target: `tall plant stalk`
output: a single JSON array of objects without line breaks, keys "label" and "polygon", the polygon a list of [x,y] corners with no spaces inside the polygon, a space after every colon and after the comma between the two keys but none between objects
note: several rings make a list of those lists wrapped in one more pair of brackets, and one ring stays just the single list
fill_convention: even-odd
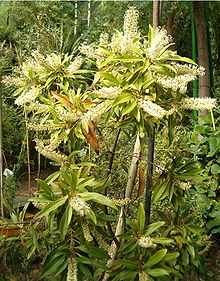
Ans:
[{"label": "tall plant stalk", "polygon": [[3,198],[3,165],[2,148],[2,98],[1,83],[0,86],[0,196],[1,202],[0,206],[1,210],[1,216],[4,217],[4,213]]},{"label": "tall plant stalk", "polygon": [[[139,135],[137,135],[136,140],[134,147],[133,155],[129,172],[127,184],[125,192],[125,199],[130,199],[132,195],[132,192],[134,187],[138,169],[138,165],[141,153],[141,148],[140,139]],[[119,243],[121,238],[117,237],[123,233],[123,229],[125,214],[125,206],[122,206],[120,212],[116,228],[115,235],[115,236]],[[119,244],[114,241],[113,241],[110,249],[109,254],[111,258],[108,262],[108,264],[112,262],[115,258],[117,251],[119,247]],[[110,277],[109,273],[105,273],[104,277],[103,277],[102,281],[107,281]]]}]

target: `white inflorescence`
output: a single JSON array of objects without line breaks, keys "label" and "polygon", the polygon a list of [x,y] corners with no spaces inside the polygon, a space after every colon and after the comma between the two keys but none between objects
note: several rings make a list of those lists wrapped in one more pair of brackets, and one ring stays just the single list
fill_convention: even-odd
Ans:
[{"label": "white inflorescence", "polygon": [[34,111],[43,112],[48,111],[49,107],[48,105],[42,104],[37,101],[36,102],[32,102],[26,107],[27,111],[36,110]]},{"label": "white inflorescence", "polygon": [[70,257],[68,266],[67,279],[65,280],[70,281],[76,281],[78,280],[77,275],[77,262],[75,258],[71,258]]},{"label": "white inflorescence", "polygon": [[145,272],[141,272],[140,274],[139,272],[139,281],[148,281],[149,279],[148,280],[148,276]]},{"label": "white inflorescence", "polygon": [[79,120],[82,114],[80,111],[72,111],[70,112],[65,109],[66,108],[61,107],[57,107],[55,108],[59,116],[60,120],[64,121],[65,122],[69,122],[73,123]]},{"label": "white inflorescence", "polygon": [[45,147],[44,142],[36,139],[35,140],[37,144],[35,147],[36,150],[45,157],[53,161],[61,164],[62,163],[66,162],[68,159],[68,158],[65,154],[61,154],[61,153],[55,151],[51,151],[51,149],[50,145],[46,146]]},{"label": "white inflorescence", "polygon": [[96,91],[93,92],[95,93],[97,97],[101,98],[114,99],[116,98],[121,94],[122,90],[120,87],[104,87]]},{"label": "white inflorescence", "polygon": [[121,49],[122,37],[120,33],[117,33],[113,34],[111,41],[111,44],[110,44],[112,51],[115,55],[120,55],[122,51]]},{"label": "white inflorescence", "polygon": [[161,53],[167,45],[169,45],[172,41],[172,37],[168,35],[167,34],[167,30],[164,28],[162,28],[158,27],[154,32],[154,36],[152,39],[152,41],[147,51],[149,58],[153,60],[154,59],[160,57]]},{"label": "white inflorescence", "polygon": [[189,182],[184,182],[178,181],[177,183],[182,190],[187,190],[191,188],[192,186],[193,185]]},{"label": "white inflorescence", "polygon": [[124,34],[128,34],[132,37],[135,38],[137,36],[138,28],[138,24],[139,14],[136,8],[134,7],[129,7],[129,8],[126,12],[124,18],[124,26],[123,28]]},{"label": "white inflorescence", "polygon": [[216,99],[211,98],[207,97],[205,98],[187,98],[181,101],[180,107],[183,109],[198,110],[211,110],[216,107],[217,103]]},{"label": "white inflorescence", "polygon": [[101,103],[90,108],[89,111],[82,115],[82,116],[81,120],[85,122],[92,121],[96,120],[97,118],[108,110],[112,102],[107,100]]},{"label": "white inflorescence", "polygon": [[179,64],[175,62],[172,62],[171,64],[175,69],[178,75],[187,74],[189,74],[195,76],[201,76],[205,75],[205,68],[201,66],[199,67],[195,65],[189,64]]},{"label": "white inflorescence", "polygon": [[187,90],[187,86],[189,82],[195,80],[196,78],[196,76],[189,74],[178,75],[174,77],[170,78],[170,77],[158,74],[155,76],[157,83],[164,87],[164,88],[173,90],[175,93],[178,89],[180,92],[181,93],[185,93]]},{"label": "white inflorescence", "polygon": [[75,58],[73,62],[72,61],[68,67],[67,66],[66,72],[70,75],[74,73],[74,72],[80,68],[83,62],[83,58],[80,56],[79,56]]},{"label": "white inflorescence", "polygon": [[27,127],[29,130],[40,131],[47,131],[54,130],[55,128],[55,126],[50,124],[41,124],[43,125],[35,124],[30,124],[30,122],[27,126]]},{"label": "white inflorescence", "polygon": [[130,46],[133,42],[134,38],[138,37],[137,36],[138,28],[138,21],[139,15],[137,10],[135,7],[131,7],[126,11],[124,19],[124,34],[122,38],[121,45],[121,50],[122,54],[124,54],[132,52],[130,49]]},{"label": "white inflorescence", "polygon": [[108,44],[109,37],[108,33],[104,32],[103,31],[100,35],[99,42],[100,46],[102,44]]},{"label": "white inflorescence", "polygon": [[93,241],[93,238],[90,233],[89,226],[86,222],[82,222],[81,226],[82,225],[83,234],[85,239],[85,240],[89,242]]},{"label": "white inflorescence", "polygon": [[78,196],[75,195],[73,196],[69,199],[69,204],[71,207],[71,208],[75,210],[77,214],[83,217],[87,215],[89,212],[90,208],[89,204],[84,201],[83,199]]},{"label": "white inflorescence", "polygon": [[165,116],[167,115],[167,111],[163,109],[163,108],[158,105],[154,103],[149,100],[142,100],[140,99],[138,103],[143,110],[143,111],[156,118],[161,119]]},{"label": "white inflorescence", "polygon": [[150,237],[140,237],[138,240],[138,245],[143,248],[149,248],[154,246],[155,245]]},{"label": "white inflorescence", "polygon": [[36,87],[33,87],[28,90],[23,91],[21,95],[15,100],[15,104],[20,105],[22,106],[35,100],[40,93],[40,89]]},{"label": "white inflorescence", "polygon": [[85,44],[82,44],[79,48],[80,52],[85,55],[91,58],[97,58],[96,51],[93,47]]}]

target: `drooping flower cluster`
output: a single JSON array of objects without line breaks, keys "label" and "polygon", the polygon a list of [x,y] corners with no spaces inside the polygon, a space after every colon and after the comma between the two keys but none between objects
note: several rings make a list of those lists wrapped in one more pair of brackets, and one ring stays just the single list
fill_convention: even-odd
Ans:
[{"label": "drooping flower cluster", "polygon": [[128,205],[131,201],[131,199],[130,198],[122,199],[108,198],[111,200],[112,200],[113,203],[118,206],[124,206]]},{"label": "drooping flower cluster", "polygon": [[86,216],[89,212],[90,211],[90,207],[88,203],[86,203],[83,199],[76,195],[73,195],[69,200],[69,204],[73,210],[75,210],[78,215],[82,217]]},{"label": "drooping flower cluster", "polygon": [[78,280],[77,275],[77,262],[75,258],[71,257],[69,260],[68,266],[67,279],[65,280],[70,281],[76,281]]},{"label": "drooping flower cluster", "polygon": [[93,241],[93,237],[92,237],[89,229],[89,225],[85,222],[83,222],[81,223],[82,227],[83,233],[85,240],[89,242]]},{"label": "drooping flower cluster", "polygon": [[45,104],[40,103],[37,101],[33,102],[32,102],[26,107],[27,111],[37,111],[38,113],[47,112],[49,108],[49,106]]},{"label": "drooping flower cluster", "polygon": [[143,236],[139,238],[138,241],[138,245],[143,248],[148,248],[153,247],[156,245],[152,242],[154,241],[149,237],[143,237]]},{"label": "drooping flower cluster", "polygon": [[40,93],[40,89],[37,87],[33,87],[29,88],[31,89],[25,90],[20,94],[21,95],[17,97],[15,101],[15,104],[22,106],[24,106],[24,105],[33,101],[37,98]]},{"label": "drooping flower cluster", "polygon": [[174,68],[176,72],[178,75],[189,74],[195,76],[203,76],[205,73],[205,68],[201,66],[198,67],[198,66],[190,64],[181,64],[174,62],[171,63],[171,64]]},{"label": "drooping flower cluster", "polygon": [[116,98],[121,94],[122,90],[120,87],[102,87],[102,88],[93,92],[98,98],[114,99]]},{"label": "drooping flower cluster", "polygon": [[53,151],[52,150],[50,145],[45,146],[44,142],[40,140],[36,139],[35,140],[36,144],[35,149],[41,154],[45,157],[53,161],[61,164],[66,162],[68,159],[67,155],[63,154],[59,152]]},{"label": "drooping flower cluster", "polygon": [[30,122],[27,126],[27,127],[29,130],[40,131],[47,131],[54,130],[56,127],[54,125],[50,124],[41,124],[43,125],[39,124],[30,124]]},{"label": "drooping flower cluster", "polygon": [[63,107],[55,107],[56,112],[57,112],[59,117],[61,121],[67,122],[74,123],[79,120],[82,115],[83,114],[79,111],[73,110],[69,111]]},{"label": "drooping flower cluster", "polygon": [[196,79],[197,78],[196,76],[191,74],[175,75],[175,77],[171,77],[159,74],[156,74],[155,77],[156,82],[166,89],[170,89],[174,92],[176,92],[179,90],[180,93],[186,93],[188,83]]},{"label": "drooping flower cluster", "polygon": [[110,247],[111,249],[110,245],[107,244],[104,239],[102,235],[96,230],[94,230],[95,238],[98,242],[100,246],[102,246],[107,252],[110,251]]},{"label": "drooping flower cluster", "polygon": [[183,109],[198,110],[211,110],[216,107],[217,103],[217,100],[213,98],[205,97],[207,98],[187,98],[181,101],[180,106]]},{"label": "drooping flower cluster", "polygon": [[147,100],[139,99],[138,103],[143,110],[143,111],[156,118],[161,119],[165,116],[167,115],[167,111],[165,110],[161,107],[155,103],[154,103],[149,100]]}]

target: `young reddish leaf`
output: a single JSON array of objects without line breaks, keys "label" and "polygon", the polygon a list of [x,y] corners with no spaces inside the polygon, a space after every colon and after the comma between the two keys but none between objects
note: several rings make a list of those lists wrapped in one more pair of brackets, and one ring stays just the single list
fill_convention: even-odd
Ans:
[{"label": "young reddish leaf", "polygon": [[98,155],[99,151],[99,145],[95,132],[95,126],[93,122],[91,121],[88,122],[88,127],[89,129],[88,134],[85,129],[82,128],[83,135],[84,135],[88,142]]},{"label": "young reddish leaf", "polygon": [[139,183],[137,195],[136,199],[137,198],[139,197],[143,194],[145,186],[145,181],[144,172],[142,168],[140,166],[139,169]]}]

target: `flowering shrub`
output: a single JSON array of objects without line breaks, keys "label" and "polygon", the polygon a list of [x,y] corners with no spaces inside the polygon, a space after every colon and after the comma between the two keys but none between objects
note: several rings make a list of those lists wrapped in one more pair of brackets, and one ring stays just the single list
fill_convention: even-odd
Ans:
[{"label": "flowering shrub", "polygon": [[[174,130],[174,119],[180,120],[186,109],[211,110],[215,107],[216,99],[194,99],[187,96],[187,85],[199,75],[204,75],[204,69],[196,65],[192,60],[180,56],[170,50],[171,40],[164,28],[149,29],[148,38],[142,37],[138,29],[138,11],[132,6],[125,15],[123,32],[116,31],[110,40],[106,34],[101,35],[99,45],[82,45],[79,50],[96,65],[98,70],[94,73],[93,82],[89,86],[86,78],[91,77],[92,71],[80,69],[83,64],[83,58],[51,54],[46,57],[34,51],[33,57],[22,65],[16,78],[4,80],[18,85],[16,104],[24,107],[32,118],[32,123],[27,127],[43,133],[35,139],[37,152],[61,166],[60,171],[50,176],[44,181],[39,180],[41,188],[31,200],[41,210],[35,217],[36,221],[35,226],[42,221],[45,229],[45,238],[50,237],[46,246],[50,251],[45,260],[41,278],[61,276],[62,280],[127,280],[159,280],[160,276],[169,276],[169,278],[182,278],[183,271],[179,272],[175,267],[175,261],[180,254],[172,248],[179,243],[174,238],[160,237],[159,233],[150,235],[165,223],[156,222],[146,227],[145,212],[141,202],[134,218],[129,218],[129,208],[143,192],[143,185],[140,177],[137,196],[132,196],[137,176],[137,169],[143,144],[139,139],[148,136],[151,127],[167,126],[169,131]],[[113,163],[115,150],[111,151],[111,156],[108,165],[104,164],[107,172],[101,179],[103,167],[99,167],[90,160],[98,160],[91,152],[86,162],[81,162],[77,157],[83,149],[90,152],[90,145],[98,154],[100,150],[99,140],[96,135],[96,128],[100,122],[104,122],[104,126],[119,129],[116,134],[115,149],[120,132],[131,128],[136,136],[136,140],[124,198],[120,200],[109,198],[107,189],[111,182],[111,168]],[[195,162],[181,157],[176,157],[165,166],[152,187],[153,194],[152,201],[168,199],[177,213],[186,191],[192,186],[191,182],[201,179],[201,170]],[[29,256],[33,255],[37,248],[42,246],[42,241],[34,241],[29,248]],[[116,206],[120,204],[120,213]],[[115,217],[119,217],[117,224]],[[67,147],[65,151],[63,144]]]}]

